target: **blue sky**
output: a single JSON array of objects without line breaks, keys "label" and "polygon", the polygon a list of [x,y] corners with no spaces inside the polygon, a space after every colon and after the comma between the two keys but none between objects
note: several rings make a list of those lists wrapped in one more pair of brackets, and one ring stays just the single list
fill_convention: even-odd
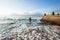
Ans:
[{"label": "blue sky", "polygon": [[37,12],[42,14],[46,12],[47,13],[54,11],[56,12],[60,12],[60,0],[0,0],[0,16],[4,16],[13,15],[32,15],[36,13],[37,13]]}]

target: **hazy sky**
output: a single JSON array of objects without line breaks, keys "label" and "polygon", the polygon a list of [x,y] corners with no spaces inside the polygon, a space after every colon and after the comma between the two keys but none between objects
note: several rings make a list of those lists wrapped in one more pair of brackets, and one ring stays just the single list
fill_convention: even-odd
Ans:
[{"label": "hazy sky", "polygon": [[26,15],[29,14],[27,15],[32,14],[39,12],[40,13],[49,12],[53,11],[60,12],[60,0],[0,0],[0,16],[4,16],[15,15]]}]

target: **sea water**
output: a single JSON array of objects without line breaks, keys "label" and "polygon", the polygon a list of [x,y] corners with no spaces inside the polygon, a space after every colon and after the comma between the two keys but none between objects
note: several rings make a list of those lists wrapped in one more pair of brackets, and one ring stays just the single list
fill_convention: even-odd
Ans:
[{"label": "sea water", "polygon": [[[31,24],[29,23],[29,18],[26,19],[26,18],[20,19],[20,18],[16,19],[13,18],[12,19],[10,18],[10,19],[7,18],[7,19],[2,19],[2,20],[0,20],[0,40],[6,40],[5,38],[10,37],[15,34],[17,35],[17,34],[22,34],[20,35],[25,40],[24,36],[26,36],[27,37],[27,35],[32,35],[33,34],[33,35],[35,35],[35,32],[37,30],[39,31],[38,28],[40,28],[42,30],[42,29],[45,30],[46,34],[47,32],[52,35],[54,33],[52,31],[53,28],[50,27],[53,27],[57,25],[50,25],[50,24],[45,24],[40,21],[41,18],[39,17],[39,19],[32,18],[32,23]],[[17,38],[14,36],[15,38],[14,40],[21,40],[19,38]],[[29,32],[29,30],[32,30],[32,34],[28,33]],[[30,37],[32,37],[32,36],[29,36],[30,39],[32,39]],[[24,35],[25,33],[28,33],[28,34]],[[54,34],[53,36],[55,37],[54,35],[56,35]],[[36,40],[37,40],[39,37]],[[35,30],[33,31],[33,30]],[[27,38],[26,39],[27,40]],[[51,29],[50,29],[51,28]],[[17,34],[16,34],[17,33]],[[40,34],[39,34],[40,35]],[[37,36],[37,35],[36,35]],[[60,36],[60,35],[59,36]],[[8,39],[7,40],[8,40]],[[33,39],[32,40],[33,40]]]}]

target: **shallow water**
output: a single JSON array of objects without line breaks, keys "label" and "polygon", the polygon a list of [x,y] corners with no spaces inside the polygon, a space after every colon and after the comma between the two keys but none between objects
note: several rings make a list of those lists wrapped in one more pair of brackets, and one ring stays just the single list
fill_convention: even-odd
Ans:
[{"label": "shallow water", "polygon": [[[56,37],[60,37],[60,35],[58,35],[60,31],[59,30],[57,30],[57,27],[60,27],[55,25],[45,24],[40,21],[40,20],[37,20],[37,19],[32,19],[32,23],[31,24],[29,23],[28,19],[6,20],[5,21],[4,20],[0,22],[0,40],[8,40],[8,38],[10,38],[13,37],[14,40],[18,39],[17,40],[22,40],[23,38],[24,40],[28,40],[28,38],[29,38],[29,40],[37,40],[39,37],[42,37],[38,35],[41,35],[41,31],[43,31],[45,33],[46,36],[48,34],[49,35],[49,39],[51,37],[54,38],[55,36],[56,40],[60,38],[56,38]],[[38,38],[34,39],[35,36]],[[27,38],[27,36],[29,37]],[[20,39],[19,37],[21,37]],[[39,31],[37,32],[37,31]],[[17,35],[15,36],[15,35]],[[34,36],[34,35],[36,35]],[[17,37],[17,36],[19,36]],[[42,33],[43,34],[43,33]],[[52,36],[51,36],[52,35]],[[32,37],[33,37],[33,38]],[[31,38],[32,38],[32,39]],[[42,39],[42,38],[41,39]],[[53,39],[52,40],[53,40]]]}]

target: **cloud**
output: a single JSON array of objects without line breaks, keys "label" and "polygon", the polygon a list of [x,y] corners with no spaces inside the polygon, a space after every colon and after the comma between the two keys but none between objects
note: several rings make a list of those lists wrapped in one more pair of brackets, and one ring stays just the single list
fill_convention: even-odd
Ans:
[{"label": "cloud", "polygon": [[10,15],[16,15],[14,16],[18,15],[16,16],[21,15],[30,15],[37,14],[38,13],[43,15],[45,13],[49,14],[51,11],[51,9],[46,9],[40,8],[40,9],[28,10],[16,10]]}]

